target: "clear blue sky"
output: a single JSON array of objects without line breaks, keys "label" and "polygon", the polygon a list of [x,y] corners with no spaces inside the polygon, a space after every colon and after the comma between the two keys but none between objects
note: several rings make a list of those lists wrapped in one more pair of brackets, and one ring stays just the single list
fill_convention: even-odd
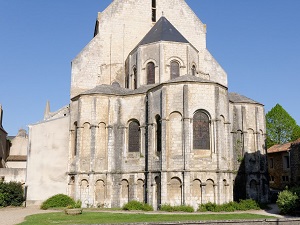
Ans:
[{"label": "clear blue sky", "polygon": [[[55,111],[69,103],[71,61],[92,38],[97,12],[104,10],[112,0],[0,0],[0,102],[4,110],[3,126],[10,135],[16,135],[19,128],[27,128],[27,125],[42,120],[47,99],[51,104],[51,111]],[[187,0],[187,2],[199,17],[203,23],[207,24],[207,47],[228,74],[229,86],[229,91],[239,93],[265,104],[266,112],[278,103],[282,105],[299,124],[300,120],[299,84],[300,83],[300,0]]]}]

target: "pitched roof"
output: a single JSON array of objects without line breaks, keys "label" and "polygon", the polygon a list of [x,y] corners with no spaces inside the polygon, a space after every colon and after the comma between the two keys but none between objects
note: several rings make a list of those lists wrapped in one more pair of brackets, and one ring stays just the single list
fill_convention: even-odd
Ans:
[{"label": "pitched roof", "polygon": [[237,93],[229,93],[229,101],[230,101],[234,103],[247,103],[258,104],[262,104],[260,103],[255,101],[245,96],[241,95]]},{"label": "pitched roof", "polygon": [[163,16],[162,16],[145,36],[138,45],[143,45],[161,41],[179,42],[184,43],[189,43],[186,38],[184,38],[182,34]]},{"label": "pitched roof", "polygon": [[278,144],[273,146],[268,149],[267,148],[267,153],[274,153],[281,152],[285,152],[289,150],[291,146],[291,145],[290,141],[289,143],[282,144]]}]

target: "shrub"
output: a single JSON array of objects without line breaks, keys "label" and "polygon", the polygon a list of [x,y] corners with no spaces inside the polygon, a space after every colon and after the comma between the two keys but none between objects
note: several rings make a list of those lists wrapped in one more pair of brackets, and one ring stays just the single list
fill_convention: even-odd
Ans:
[{"label": "shrub", "polygon": [[277,202],[276,202],[281,212],[281,213],[286,214],[293,212],[297,206],[297,202],[298,198],[297,194],[292,192],[293,191],[285,190],[279,193]]},{"label": "shrub", "polygon": [[49,198],[41,204],[41,209],[47,210],[45,209],[53,208],[66,207],[70,205],[72,205],[71,206],[76,204],[74,200],[70,197],[66,195],[62,194],[57,194],[59,195],[55,195]]},{"label": "shrub", "polygon": [[136,210],[149,211],[153,211],[153,207],[146,203],[142,203],[134,200],[132,201],[131,201],[126,204],[121,208],[124,210]]},{"label": "shrub", "polygon": [[8,183],[4,182],[0,182],[0,207],[13,206],[21,206],[24,201],[24,192],[22,186],[22,184],[18,182],[10,182]]},{"label": "shrub", "polygon": [[82,202],[80,200],[76,200],[78,201],[74,202],[74,204],[69,205],[68,204],[67,209],[69,209],[81,208]]},{"label": "shrub", "polygon": [[194,212],[194,208],[193,207],[188,205],[172,206],[169,204],[164,204],[163,206],[162,204],[160,209],[161,211],[172,212]]},{"label": "shrub", "polygon": [[220,211],[228,212],[239,211],[239,210],[243,211],[250,210],[255,210],[260,209],[259,204],[255,201],[251,199],[246,199],[248,200],[240,200],[240,202],[230,202],[225,204],[219,205],[212,203],[203,204],[199,205],[198,211],[203,212],[211,211],[214,212],[222,212]]},{"label": "shrub", "polygon": [[174,211],[173,206],[172,206],[169,204],[164,204],[162,205],[161,205],[160,209],[161,211],[172,212]]}]

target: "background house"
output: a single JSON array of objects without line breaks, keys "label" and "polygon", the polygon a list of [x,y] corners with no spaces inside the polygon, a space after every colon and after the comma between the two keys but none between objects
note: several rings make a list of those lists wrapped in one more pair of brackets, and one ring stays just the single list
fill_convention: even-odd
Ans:
[{"label": "background house", "polygon": [[271,147],[267,150],[268,156],[268,164],[270,180],[270,188],[281,190],[288,186],[300,185],[300,139],[296,140],[298,141],[275,145]]}]

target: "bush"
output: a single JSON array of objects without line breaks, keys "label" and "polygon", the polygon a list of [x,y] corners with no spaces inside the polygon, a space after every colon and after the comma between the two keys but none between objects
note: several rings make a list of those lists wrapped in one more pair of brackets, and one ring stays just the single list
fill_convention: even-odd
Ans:
[{"label": "bush", "polygon": [[15,206],[21,206],[24,201],[24,192],[22,186],[22,184],[18,182],[10,182],[8,183],[4,182],[0,182],[0,207]]},{"label": "bush", "polygon": [[134,200],[132,201],[131,201],[126,204],[121,208],[124,210],[136,210],[149,211],[153,211],[153,207],[147,204],[148,203],[142,203]]},{"label": "bush", "polygon": [[169,204],[164,204],[163,206],[162,204],[160,209],[161,211],[172,212],[194,212],[194,208],[192,206],[186,205],[176,206],[172,206]]},{"label": "bush", "polygon": [[240,202],[230,202],[225,204],[219,205],[212,203],[203,204],[199,205],[198,211],[203,212],[211,211],[212,212],[223,212],[221,211],[228,212],[239,211],[256,210],[260,209],[259,204],[255,201],[251,199],[246,199],[248,200],[240,200]]},{"label": "bush", "polygon": [[292,193],[294,192],[287,190],[285,190],[279,193],[277,202],[276,202],[281,212],[281,213],[286,214],[293,212],[296,209],[297,205],[297,201],[299,198],[296,193]]},{"label": "bush", "polygon": [[71,206],[76,204],[74,200],[70,197],[66,195],[62,194],[57,194],[59,195],[55,195],[49,198],[45,201],[42,203],[41,208],[45,210],[51,208],[55,208]]}]

